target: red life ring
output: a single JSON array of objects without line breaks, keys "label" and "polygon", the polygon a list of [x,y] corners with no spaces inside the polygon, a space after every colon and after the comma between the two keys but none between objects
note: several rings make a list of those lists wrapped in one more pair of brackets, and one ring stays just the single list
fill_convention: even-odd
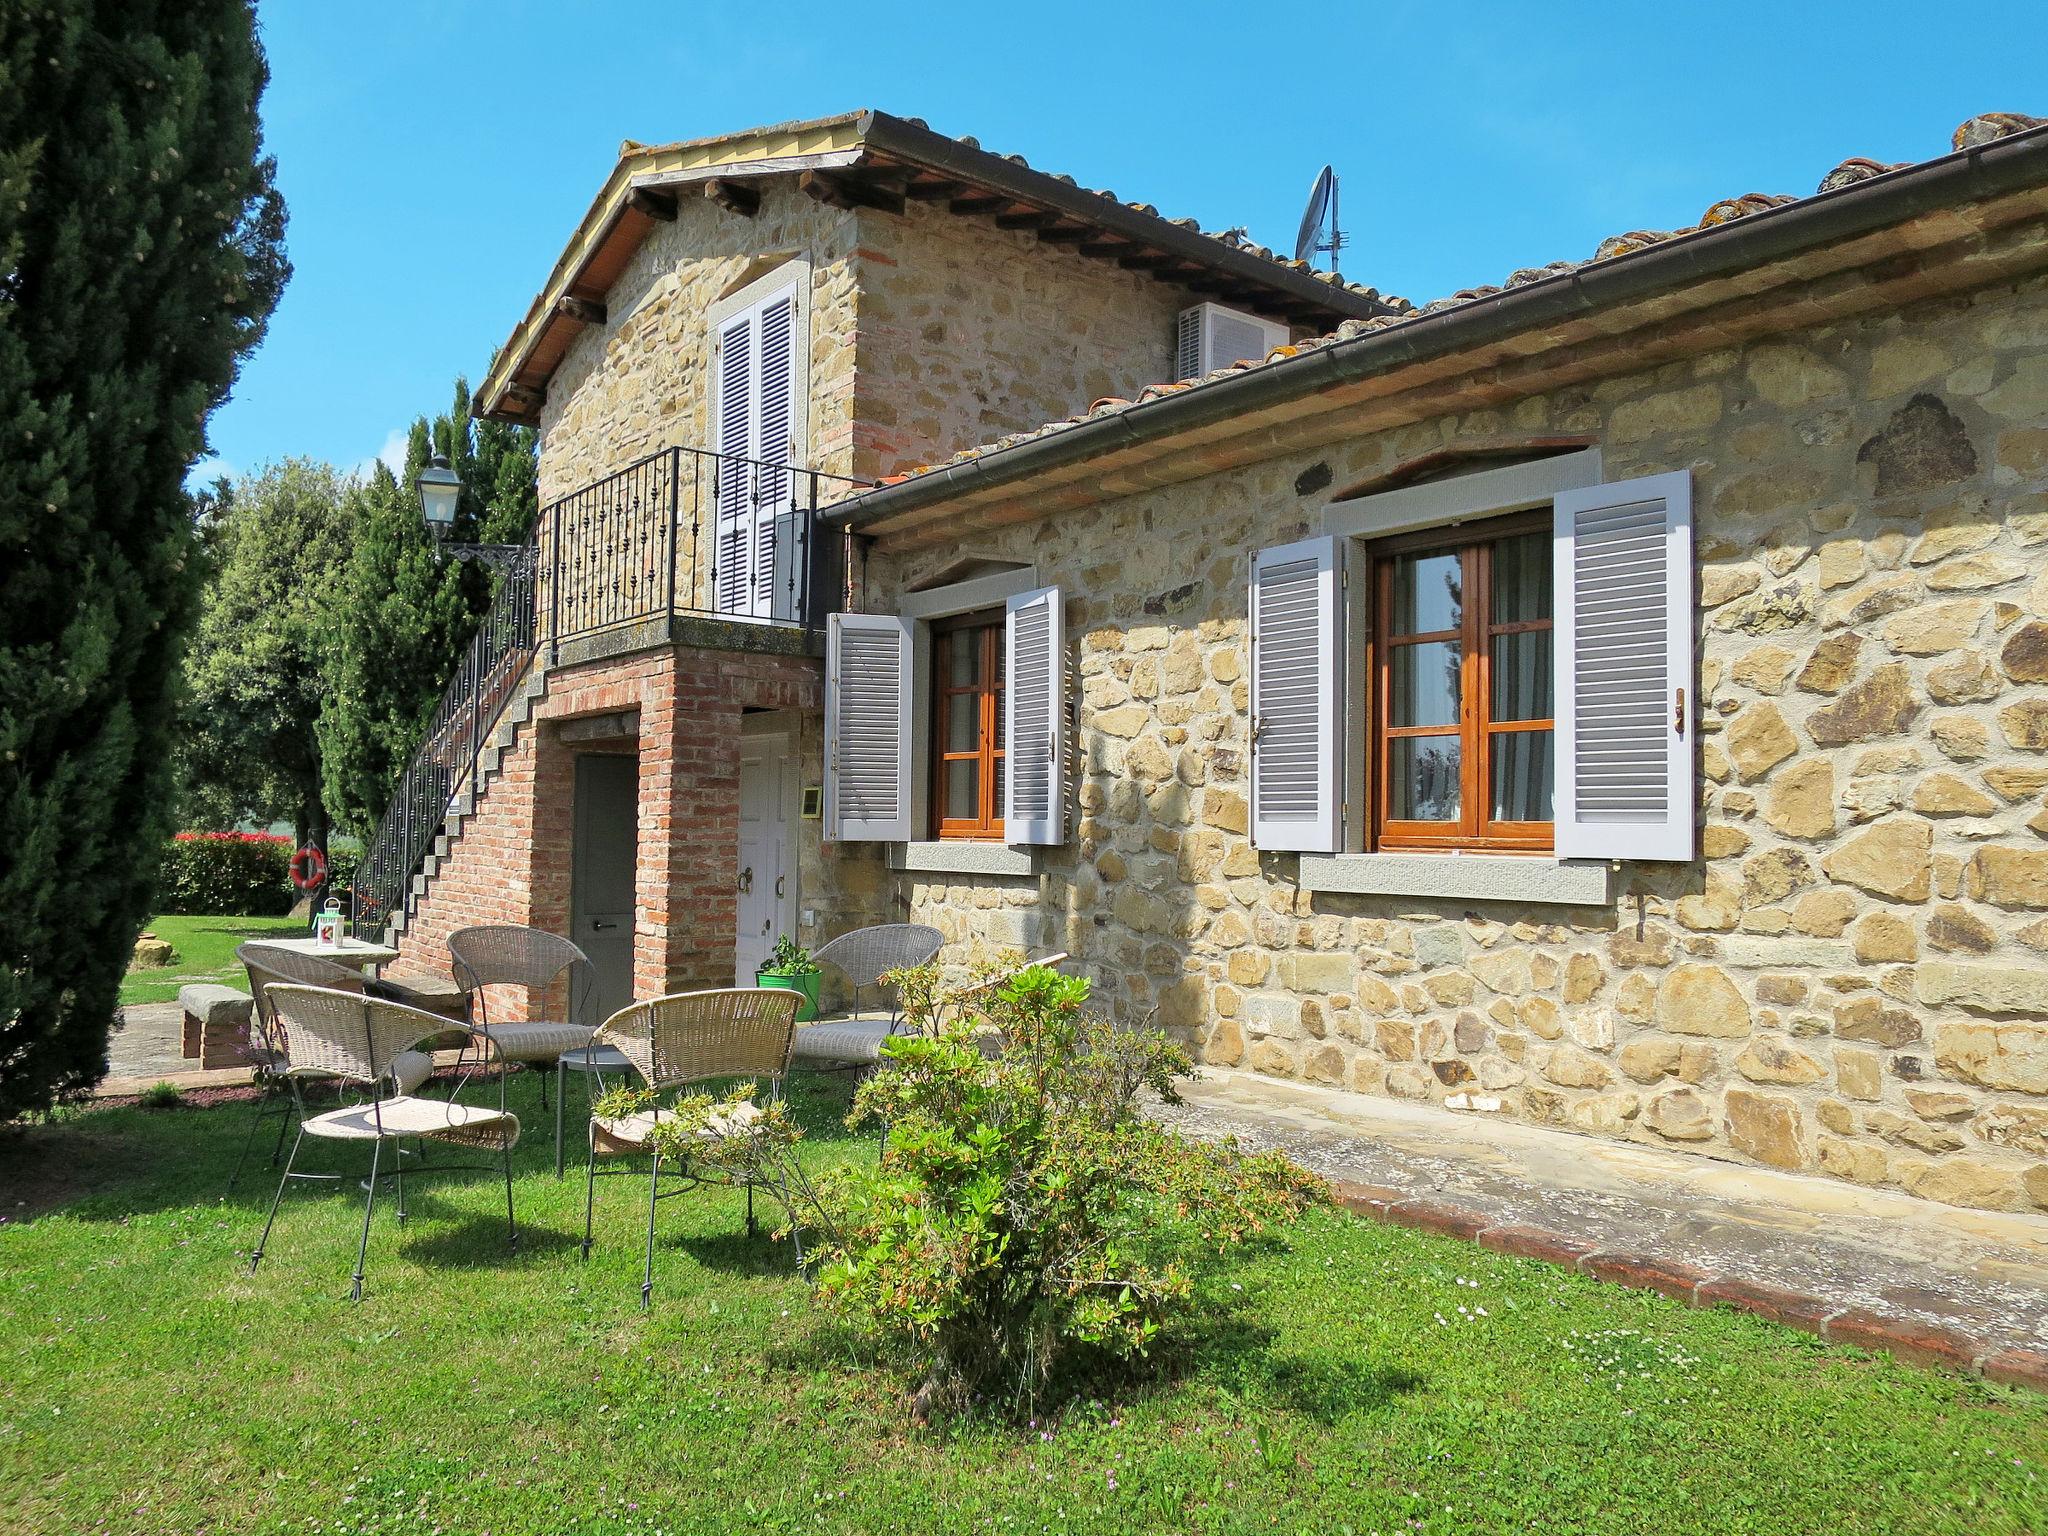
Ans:
[{"label": "red life ring", "polygon": [[328,862],[323,852],[311,844],[298,849],[289,862],[289,876],[294,886],[303,891],[312,891],[324,883],[328,870]]}]

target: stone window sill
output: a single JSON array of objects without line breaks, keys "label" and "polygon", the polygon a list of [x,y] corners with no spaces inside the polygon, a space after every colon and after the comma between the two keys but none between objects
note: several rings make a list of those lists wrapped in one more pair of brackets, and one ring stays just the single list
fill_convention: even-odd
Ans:
[{"label": "stone window sill", "polygon": [[1565,861],[1533,856],[1449,853],[1375,853],[1371,854],[1301,855],[1300,886],[1307,891],[1468,900],[1574,905],[1605,905],[1612,900],[1611,866],[1603,861]]},{"label": "stone window sill", "polygon": [[1038,859],[1033,850],[998,843],[952,839],[891,844],[890,865],[894,869],[915,872],[994,876],[1029,876],[1038,873]]}]

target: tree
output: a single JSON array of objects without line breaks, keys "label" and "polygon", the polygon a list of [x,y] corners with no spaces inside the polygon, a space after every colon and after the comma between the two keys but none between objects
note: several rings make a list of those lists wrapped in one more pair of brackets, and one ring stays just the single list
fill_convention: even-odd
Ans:
[{"label": "tree", "polygon": [[450,412],[412,424],[402,476],[379,462],[351,501],[354,549],[334,643],[335,673],[320,727],[328,810],[345,826],[366,837],[374,830],[459,661],[462,648],[492,601],[493,581],[483,566],[442,557],[424,526],[414,483],[433,447],[446,455],[463,483],[450,542],[518,542],[533,523],[537,439],[530,429],[471,422],[467,381],[457,379]]},{"label": "tree", "polygon": [[189,699],[180,736],[187,823],[226,827],[243,818],[292,821],[298,844],[326,847],[328,827],[317,722],[328,693],[334,628],[349,569],[349,481],[328,464],[294,458],[267,468],[233,488],[216,520],[214,567],[206,587],[198,630],[185,670]]},{"label": "tree", "polygon": [[268,77],[249,0],[183,0],[173,7],[118,0],[0,6],[0,465],[0,884],[0,1120],[84,1091],[102,1075],[120,979],[149,906],[156,856],[172,824],[171,735],[177,672],[194,605],[195,536],[183,479],[204,450],[206,419],[232,388],[240,359],[258,342],[290,270],[283,251],[284,207],[262,148],[257,103]]}]

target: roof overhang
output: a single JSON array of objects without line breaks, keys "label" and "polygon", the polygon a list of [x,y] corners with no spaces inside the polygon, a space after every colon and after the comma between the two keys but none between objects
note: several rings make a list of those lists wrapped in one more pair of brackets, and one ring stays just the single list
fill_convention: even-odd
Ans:
[{"label": "roof overhang", "polygon": [[1132,404],[1119,404],[847,498],[823,514],[892,548],[923,548],[971,529],[1028,521],[1447,412],[1501,405],[1539,392],[1785,331],[1975,287],[2048,267],[2048,126],[1892,172],[1446,308],[1420,313]]},{"label": "roof overhang", "polygon": [[1323,330],[1350,318],[1399,313],[1401,305],[1338,278],[1163,217],[1145,205],[1130,204],[888,113],[862,111],[662,146],[628,143],[525,316],[494,360],[474,399],[476,415],[531,425],[537,422],[548,380],[583,326],[605,322],[604,296],[657,224],[674,218],[679,197],[707,197],[740,214],[758,201],[759,182],[793,174],[806,193],[827,204],[901,212],[909,201],[929,201],[958,214],[986,216],[996,224],[1272,317]]}]

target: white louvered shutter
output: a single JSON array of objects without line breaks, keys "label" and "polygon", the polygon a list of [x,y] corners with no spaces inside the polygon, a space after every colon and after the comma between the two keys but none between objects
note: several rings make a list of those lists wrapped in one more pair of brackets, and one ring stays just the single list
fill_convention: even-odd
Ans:
[{"label": "white louvered shutter", "polygon": [[755,438],[755,310],[750,308],[733,317],[721,328],[718,339],[716,448],[723,457],[714,462],[717,481],[714,554],[715,606],[720,613],[743,614],[751,612],[750,578],[753,567],[753,477],[749,463]]},{"label": "white louvered shutter", "polygon": [[1555,846],[1559,858],[1690,860],[1694,852],[1697,795],[1694,780],[1691,485],[1689,473],[1678,472],[1559,493],[1555,501],[1555,629],[1558,687]]},{"label": "white louvered shutter", "polygon": [[909,621],[890,615],[835,613],[829,616],[825,732],[825,837],[843,841],[907,841],[911,835],[912,629]]},{"label": "white louvered shutter", "polygon": [[1053,845],[1064,841],[1065,780],[1064,641],[1061,592],[1054,586],[1014,596],[1007,601],[1005,640],[1005,841],[1010,844]]},{"label": "white louvered shutter", "polygon": [[784,290],[761,304],[755,326],[758,334],[756,428],[752,457],[760,462],[754,474],[753,539],[751,613],[760,617],[790,617],[795,611],[791,586],[795,538],[790,503],[794,446],[795,375],[794,334],[796,303],[794,290]]},{"label": "white louvered shutter", "polygon": [[1339,554],[1336,538],[1325,537],[1261,551],[1254,557],[1251,580],[1251,831],[1253,844],[1261,849],[1338,852],[1341,835],[1341,638],[1339,632]]}]

